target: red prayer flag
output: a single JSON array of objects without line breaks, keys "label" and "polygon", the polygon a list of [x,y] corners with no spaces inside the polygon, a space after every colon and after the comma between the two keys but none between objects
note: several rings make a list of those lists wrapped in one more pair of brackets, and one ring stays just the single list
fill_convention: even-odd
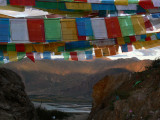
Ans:
[{"label": "red prayer flag", "polygon": [[146,37],[145,40],[147,41],[151,41],[151,37]]},{"label": "red prayer flag", "polygon": [[113,38],[122,37],[121,31],[118,19],[117,17],[113,17],[109,18],[105,18],[106,28],[107,28],[108,38]]},{"label": "red prayer flag", "polygon": [[34,62],[35,62],[35,61],[33,53],[26,53],[26,55],[28,58]]},{"label": "red prayer flag", "polygon": [[15,5],[24,6],[35,6],[35,0],[11,0],[9,1],[11,5]]},{"label": "red prayer flag", "polygon": [[145,22],[146,31],[153,31],[154,30],[152,25],[150,21],[147,17],[143,17]]},{"label": "red prayer flag", "polygon": [[154,9],[158,7],[154,7],[152,0],[140,0],[139,3],[140,6],[145,9]]},{"label": "red prayer flag", "polygon": [[72,60],[77,61],[78,61],[77,52],[70,52],[71,58]]},{"label": "red prayer flag", "polygon": [[29,38],[31,42],[45,42],[45,38],[44,27],[44,20],[42,19],[27,19],[27,23],[28,27]]},{"label": "red prayer flag", "polygon": [[128,53],[129,52],[133,51],[132,43],[128,43],[130,44],[127,44],[128,49]]},{"label": "red prayer flag", "polygon": [[25,48],[24,44],[16,44],[16,51],[19,52],[25,52]]},{"label": "red prayer flag", "polygon": [[136,42],[136,37],[134,36],[129,36],[131,42]]},{"label": "red prayer flag", "polygon": [[108,47],[110,52],[110,56],[115,55],[116,55],[116,50],[115,46],[110,46]]}]

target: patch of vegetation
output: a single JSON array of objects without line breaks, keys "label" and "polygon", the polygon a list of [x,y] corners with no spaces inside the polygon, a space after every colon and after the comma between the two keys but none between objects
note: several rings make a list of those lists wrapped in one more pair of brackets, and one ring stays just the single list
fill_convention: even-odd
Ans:
[{"label": "patch of vegetation", "polygon": [[36,108],[36,112],[39,119],[40,120],[54,120],[53,117],[54,115],[56,119],[61,120],[65,118],[71,116],[67,113],[66,113],[54,110],[46,110],[46,109],[39,106],[39,107]]},{"label": "patch of vegetation", "polygon": [[115,93],[117,97],[118,95],[120,99],[127,99],[130,95],[131,94],[127,91],[118,91],[118,89]]},{"label": "patch of vegetation", "polygon": [[116,101],[112,100],[110,103],[109,108],[112,112],[114,109],[114,102]]},{"label": "patch of vegetation", "polygon": [[160,58],[158,58],[154,60],[150,66],[146,67],[147,70],[150,70],[160,68]]}]

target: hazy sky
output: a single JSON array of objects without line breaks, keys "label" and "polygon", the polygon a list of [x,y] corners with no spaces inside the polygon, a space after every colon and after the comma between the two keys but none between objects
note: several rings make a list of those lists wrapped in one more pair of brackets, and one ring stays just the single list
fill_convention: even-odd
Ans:
[{"label": "hazy sky", "polygon": [[[142,60],[143,59],[152,59],[152,60],[158,57],[160,57],[160,46],[158,47],[157,47],[149,49],[135,50],[134,48],[134,51],[126,53],[121,53],[120,51],[120,54],[115,56],[109,57],[109,58],[113,59],[124,58],[137,57],[137,58]],[[3,14],[4,14],[16,17],[21,17],[32,16],[47,15],[48,13],[49,12],[45,12],[41,10],[30,8],[32,7],[26,7],[25,11],[23,12],[19,12],[4,10],[0,10],[0,13]]]}]

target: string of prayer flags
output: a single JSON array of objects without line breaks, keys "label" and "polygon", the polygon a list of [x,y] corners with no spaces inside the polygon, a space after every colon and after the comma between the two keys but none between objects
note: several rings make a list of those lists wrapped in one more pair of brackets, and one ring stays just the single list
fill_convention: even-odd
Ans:
[{"label": "string of prayer flags", "polygon": [[104,18],[91,18],[91,21],[94,35],[95,39],[107,39],[108,38],[107,33],[107,31],[105,22]]},{"label": "string of prayer flags", "polygon": [[0,42],[5,42],[6,43],[10,42],[10,28],[9,19],[0,19]]},{"label": "string of prayer flags", "polygon": [[60,19],[59,19],[53,18],[55,19],[46,19],[44,20],[45,32],[45,39],[48,43],[49,42],[51,41],[51,42],[55,40],[61,40],[61,28]]},{"label": "string of prayer flags", "polygon": [[61,22],[62,32],[63,40],[66,41],[78,41],[78,37],[77,32],[76,22],[75,19],[62,19]]},{"label": "string of prayer flags", "polygon": [[43,19],[27,19],[28,30],[29,36],[29,40],[32,42],[45,42],[44,26],[44,23]]},{"label": "string of prayer flags", "polygon": [[27,20],[25,19],[10,19],[10,23],[11,37],[11,41],[14,43],[25,43],[29,42],[28,30],[27,25]]}]

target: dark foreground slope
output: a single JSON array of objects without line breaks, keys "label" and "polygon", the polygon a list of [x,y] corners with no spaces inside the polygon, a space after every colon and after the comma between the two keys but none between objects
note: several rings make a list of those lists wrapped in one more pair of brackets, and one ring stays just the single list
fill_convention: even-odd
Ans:
[{"label": "dark foreground slope", "polygon": [[96,84],[93,89],[93,105],[92,110],[88,119],[89,120],[160,120],[160,60],[157,60],[153,62],[152,66],[146,69],[145,71],[141,72],[132,73],[126,74],[122,74],[118,76],[107,76]]},{"label": "dark foreground slope", "polygon": [[23,83],[20,77],[15,73],[10,70],[4,68],[0,68],[0,120],[37,120],[35,117],[35,110],[31,102],[25,92],[25,88]]}]

